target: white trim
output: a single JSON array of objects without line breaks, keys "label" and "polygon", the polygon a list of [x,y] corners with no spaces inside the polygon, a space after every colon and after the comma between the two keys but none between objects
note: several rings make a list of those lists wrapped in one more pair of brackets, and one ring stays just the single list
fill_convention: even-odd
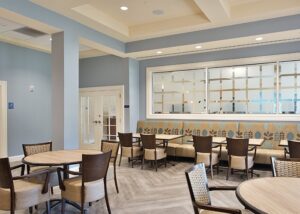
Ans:
[{"label": "white trim", "polygon": [[300,115],[276,114],[152,114],[152,74],[155,72],[173,71],[177,70],[192,69],[205,69],[208,67],[214,67],[233,66],[247,64],[256,64],[276,62],[282,61],[299,60],[300,58],[300,53],[294,53],[290,54],[286,54],[256,57],[236,59],[215,61],[203,62],[188,64],[173,65],[154,67],[148,67],[146,70],[146,119],[170,119],[203,120],[219,120],[258,121],[287,121],[300,122]]},{"label": "white trim", "polygon": [[17,156],[13,156],[9,157],[9,161],[12,162],[17,162],[21,161],[24,157],[24,155],[19,155]]},{"label": "white trim", "polygon": [[[125,127],[124,114],[124,105],[125,101],[124,90],[124,85],[117,85],[115,86],[106,86],[94,87],[80,88],[80,93],[85,92],[97,92],[102,91],[100,92],[107,91],[119,91],[121,95],[121,116],[122,120],[120,130],[122,132],[124,132]],[[79,132],[80,134],[80,129]]]},{"label": "white trim", "polygon": [[1,117],[0,126],[0,157],[7,157],[8,150],[7,147],[7,82],[5,81],[0,81],[0,88],[1,86],[0,94],[1,92],[0,97],[1,100],[0,105],[0,115],[1,113],[0,119]]}]

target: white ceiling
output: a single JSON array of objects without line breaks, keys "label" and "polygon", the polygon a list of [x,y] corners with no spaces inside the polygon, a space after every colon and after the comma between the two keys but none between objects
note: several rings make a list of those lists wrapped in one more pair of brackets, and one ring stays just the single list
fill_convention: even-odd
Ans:
[{"label": "white ceiling", "polygon": [[[6,42],[17,45],[35,49],[46,52],[51,52],[51,39],[50,41],[51,36],[48,34],[42,36],[36,37],[29,36],[15,31],[14,30],[25,27],[25,26],[1,17],[0,18],[0,41]],[[80,44],[80,56],[81,58],[98,56],[106,55],[106,53],[100,51],[87,46],[82,44]]]},{"label": "white ceiling", "polygon": [[[167,35],[182,33],[221,26],[283,16],[300,13],[300,0],[125,0],[50,0],[30,0],[34,3],[73,19],[98,31],[103,32],[109,35],[125,42],[157,37]],[[154,10],[160,10],[164,13],[160,15],[152,14]],[[126,11],[119,10],[121,6],[126,6],[130,9]]]}]

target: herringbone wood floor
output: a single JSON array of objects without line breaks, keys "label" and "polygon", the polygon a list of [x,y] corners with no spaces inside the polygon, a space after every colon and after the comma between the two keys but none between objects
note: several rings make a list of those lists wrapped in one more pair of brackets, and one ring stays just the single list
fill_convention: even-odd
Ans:
[{"label": "herringbone wood floor", "polygon": [[[184,171],[193,165],[193,163],[183,162],[179,162],[174,166],[167,165],[168,167],[161,166],[157,172],[148,166],[142,171],[138,163],[134,168],[129,167],[125,158],[121,166],[122,167],[117,167],[117,174],[120,192],[118,195],[116,192],[113,180],[109,179],[108,184],[109,198],[112,214],[192,214],[193,212],[187,185],[185,178]],[[211,194],[213,204],[228,207],[243,208],[236,198],[234,192],[222,192],[218,191]],[[239,175],[234,175],[230,177],[230,181],[225,181],[226,170],[224,169],[220,174],[215,176],[213,180],[209,179],[209,185],[238,185],[242,180]],[[89,213],[107,213],[104,199],[101,200],[89,208]],[[271,172],[267,171],[256,171],[262,176],[271,176]],[[76,213],[78,212],[68,205],[66,214]],[[60,213],[60,207],[52,209],[52,213]],[[54,197],[59,197],[59,190],[56,188]],[[42,206],[39,206],[39,211],[35,211],[35,213],[42,213],[43,209]],[[27,211],[19,211],[16,213],[20,214],[27,213]],[[109,178],[111,178],[113,174],[109,173]],[[0,214],[8,213],[0,211]]]}]

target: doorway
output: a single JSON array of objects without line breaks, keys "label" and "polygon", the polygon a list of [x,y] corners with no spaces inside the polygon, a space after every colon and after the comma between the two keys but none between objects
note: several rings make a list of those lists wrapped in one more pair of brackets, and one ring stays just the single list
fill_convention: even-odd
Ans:
[{"label": "doorway", "polygon": [[1,158],[6,157],[7,157],[7,82],[5,81],[0,81],[0,156]]},{"label": "doorway", "polygon": [[79,115],[80,119],[80,149],[93,149],[100,150],[101,141],[102,139],[111,140],[116,140],[118,132],[123,132],[124,126],[124,86],[110,86],[106,87],[82,88],[80,90],[80,111]]}]

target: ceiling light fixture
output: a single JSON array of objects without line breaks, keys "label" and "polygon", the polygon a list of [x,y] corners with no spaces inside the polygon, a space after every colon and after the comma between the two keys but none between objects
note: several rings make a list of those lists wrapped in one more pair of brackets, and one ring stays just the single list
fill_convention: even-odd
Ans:
[{"label": "ceiling light fixture", "polygon": [[162,54],[164,52],[160,51],[155,52],[158,54]]},{"label": "ceiling light fixture", "polygon": [[254,40],[259,41],[263,40],[263,37],[258,37]]},{"label": "ceiling light fixture", "polygon": [[200,45],[195,46],[196,49],[201,49],[203,47]]},{"label": "ceiling light fixture", "polygon": [[160,9],[156,9],[152,11],[152,15],[153,14],[157,16],[159,16],[164,14],[164,11]]},{"label": "ceiling light fixture", "polygon": [[128,9],[128,7],[126,6],[122,6],[119,8],[123,11],[127,11]]},{"label": "ceiling light fixture", "polygon": [[52,41],[52,37],[50,37],[50,41]]}]

